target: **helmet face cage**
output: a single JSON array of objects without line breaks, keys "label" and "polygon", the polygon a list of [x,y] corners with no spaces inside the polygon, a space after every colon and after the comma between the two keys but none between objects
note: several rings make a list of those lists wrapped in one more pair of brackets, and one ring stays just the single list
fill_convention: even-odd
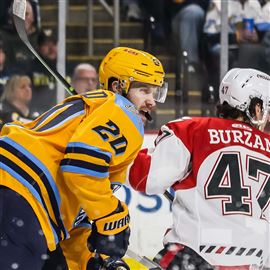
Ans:
[{"label": "helmet face cage", "polygon": [[145,52],[134,49],[123,47],[118,47],[113,49],[106,55],[101,64],[99,69],[100,83],[103,89],[109,89],[109,82],[112,77],[119,81],[119,85],[121,88],[124,94],[127,94],[130,88],[130,84],[135,81],[150,84],[158,87],[154,97],[155,101],[160,102],[164,102],[167,94],[168,85],[164,82],[164,78],[165,74],[162,65],[158,59],[151,55]]},{"label": "helmet face cage", "polygon": [[[270,89],[270,76],[264,73],[254,69],[244,69],[236,68],[229,71],[224,77],[220,85],[220,104],[223,104],[223,102],[227,102],[230,106],[239,110],[246,113],[246,114],[249,119],[251,124],[259,128],[263,128],[268,120],[269,113]],[[256,116],[252,116],[249,110],[251,103],[254,98],[259,98],[262,102],[262,115],[260,119],[257,119]]]}]

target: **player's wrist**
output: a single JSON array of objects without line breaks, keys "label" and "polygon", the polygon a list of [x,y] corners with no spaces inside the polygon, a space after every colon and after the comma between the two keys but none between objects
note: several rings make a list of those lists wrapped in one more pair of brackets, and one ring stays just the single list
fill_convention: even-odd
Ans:
[{"label": "player's wrist", "polygon": [[127,206],[124,202],[119,202],[119,204],[116,210],[111,214],[105,217],[99,219],[95,221],[95,223],[97,228],[97,232],[104,235],[112,235],[117,234],[129,227],[130,218]]}]

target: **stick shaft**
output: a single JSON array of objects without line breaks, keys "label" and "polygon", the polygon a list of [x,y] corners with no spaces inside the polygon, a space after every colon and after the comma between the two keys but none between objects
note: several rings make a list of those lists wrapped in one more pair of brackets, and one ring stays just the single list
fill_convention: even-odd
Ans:
[{"label": "stick shaft", "polygon": [[[46,69],[51,73],[53,77],[63,85],[65,90],[71,95],[77,94],[75,90],[63,77],[57,70],[49,66],[37,52],[33,47],[29,41],[27,34],[25,30],[25,25],[24,14],[22,14],[16,13],[18,14],[13,13],[13,17],[15,26],[18,34],[22,41],[35,56]],[[19,3],[17,1],[13,3],[15,4],[16,2],[16,6],[21,5],[19,4],[24,5],[23,1]]]}]

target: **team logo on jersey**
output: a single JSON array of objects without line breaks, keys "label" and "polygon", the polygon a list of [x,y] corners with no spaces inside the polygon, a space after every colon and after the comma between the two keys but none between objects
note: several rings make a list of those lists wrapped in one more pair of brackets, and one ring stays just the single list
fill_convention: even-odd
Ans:
[{"label": "team logo on jersey", "polygon": [[141,119],[139,115],[139,111],[132,105],[125,105],[125,108],[131,112],[135,114],[138,120],[141,121]]},{"label": "team logo on jersey", "polygon": [[137,114],[139,114],[138,110],[132,105],[125,105],[125,108],[131,112]]}]

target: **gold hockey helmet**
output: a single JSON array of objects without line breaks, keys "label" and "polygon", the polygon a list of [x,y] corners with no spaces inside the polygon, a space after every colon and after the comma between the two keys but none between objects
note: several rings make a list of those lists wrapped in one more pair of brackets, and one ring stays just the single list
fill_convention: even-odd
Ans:
[{"label": "gold hockey helmet", "polygon": [[164,78],[165,74],[161,62],[157,58],[150,54],[146,52],[131,48],[125,47],[116,47],[111,50],[105,57],[101,63],[99,69],[99,77],[100,83],[102,88],[108,90],[109,88],[110,79],[113,78],[118,79],[120,84],[121,88],[126,95],[130,87],[130,83],[134,81],[139,82],[150,84],[157,86],[157,90],[154,97],[157,102],[164,102],[167,94],[168,84],[164,82]]}]

